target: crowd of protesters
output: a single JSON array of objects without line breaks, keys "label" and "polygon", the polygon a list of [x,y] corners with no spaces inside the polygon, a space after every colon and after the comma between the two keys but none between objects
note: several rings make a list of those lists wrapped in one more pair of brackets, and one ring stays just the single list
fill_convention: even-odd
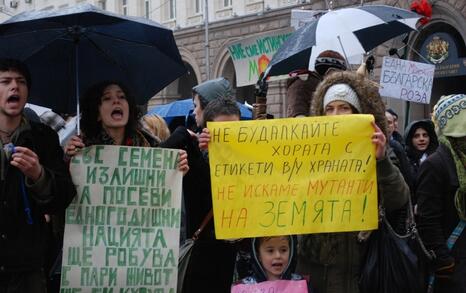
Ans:
[{"label": "crowd of protesters", "polygon": [[[192,88],[196,127],[179,126],[171,133],[161,117],[147,115],[142,119],[134,99],[123,83],[115,81],[100,82],[88,89],[81,99],[81,135],[72,137],[62,151],[56,132],[24,111],[31,82],[29,71],[23,63],[9,59],[0,59],[0,190],[0,292],[48,292],[58,292],[47,281],[59,260],[63,229],[51,229],[49,222],[56,217],[63,219],[64,210],[76,194],[66,162],[85,147],[97,144],[154,147],[180,149],[178,168],[183,174],[183,206],[181,239],[196,238],[183,283],[183,292],[229,292],[233,284],[254,284],[272,280],[308,281],[308,292],[326,293],[337,292],[361,292],[360,273],[367,254],[367,243],[374,233],[370,231],[265,237],[229,242],[216,239],[214,231],[208,149],[210,137],[206,121],[240,121],[240,111],[234,99],[229,81],[223,78],[206,81]],[[361,114],[372,114],[375,119],[371,141],[375,148],[378,196],[387,217],[396,229],[403,231],[408,211],[413,203],[418,228],[426,250],[431,253],[432,259],[418,264],[424,268],[419,271],[419,292],[466,292],[466,235],[463,231],[466,215],[466,94],[443,95],[435,106],[429,119],[414,121],[404,130],[404,140],[398,128],[396,112],[386,108],[375,83],[360,73],[347,71],[344,58],[336,52],[326,51],[317,57],[316,72],[297,72],[288,82],[289,117]],[[56,251],[51,253],[51,239],[55,239]]]}]

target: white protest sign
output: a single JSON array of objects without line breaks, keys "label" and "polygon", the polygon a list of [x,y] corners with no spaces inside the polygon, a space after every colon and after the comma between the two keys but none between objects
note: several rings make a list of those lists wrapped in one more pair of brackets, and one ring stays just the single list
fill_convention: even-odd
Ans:
[{"label": "white protest sign", "polygon": [[388,57],[384,57],[380,79],[380,87],[379,92],[381,96],[394,98],[414,102],[428,104],[430,103],[435,67],[434,65],[423,63]]},{"label": "white protest sign", "polygon": [[179,238],[182,173],[177,170],[178,150],[155,148],[98,145],[85,149],[71,160],[70,169],[74,183],[77,187],[77,195],[66,211],[66,218],[61,285],[61,292],[128,292],[133,289],[137,292],[176,292],[178,256],[179,252]]}]

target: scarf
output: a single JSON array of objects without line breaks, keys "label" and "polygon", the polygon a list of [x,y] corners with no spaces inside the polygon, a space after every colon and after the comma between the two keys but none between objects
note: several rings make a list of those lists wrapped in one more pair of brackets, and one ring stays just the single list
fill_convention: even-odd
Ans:
[{"label": "scarf", "polygon": [[[91,138],[84,137],[84,143],[86,146],[97,145],[116,145],[115,141],[110,137],[106,131],[102,128],[100,133],[96,136]],[[133,146],[150,147],[151,145],[149,142],[139,130],[135,130],[131,135],[127,135],[124,140],[123,145],[128,146]]]},{"label": "scarf", "polygon": [[447,147],[450,151],[453,157],[459,183],[459,187],[455,193],[454,202],[458,215],[461,220],[466,220],[466,142],[459,139],[449,137],[439,136],[439,141]]}]

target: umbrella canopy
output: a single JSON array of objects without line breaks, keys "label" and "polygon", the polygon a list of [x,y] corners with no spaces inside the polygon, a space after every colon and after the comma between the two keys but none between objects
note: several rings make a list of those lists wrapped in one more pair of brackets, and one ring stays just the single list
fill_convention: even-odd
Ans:
[{"label": "umbrella canopy", "polygon": [[[192,98],[175,101],[164,105],[156,106],[149,111],[148,114],[156,114],[162,117],[169,123],[173,118],[178,117],[185,117],[191,114],[194,109],[194,106]],[[250,109],[245,105],[238,102],[236,103],[240,109],[241,115],[241,119],[244,120],[252,119],[252,113]]]},{"label": "umbrella canopy", "polygon": [[263,77],[287,74],[292,71],[300,69],[308,69],[313,70],[316,57],[325,50],[333,50],[350,59],[358,55],[360,60],[362,55],[388,40],[416,29],[416,22],[422,17],[411,11],[383,5],[369,5],[329,11],[318,19],[310,22],[292,34],[282,45],[275,54],[267,68]]},{"label": "umbrella canopy", "polygon": [[77,104],[76,100],[80,93],[94,83],[105,80],[113,80],[122,82],[128,87],[138,103],[143,104],[171,82],[180,76],[186,71],[174,39],[172,31],[152,21],[142,18],[122,16],[105,11],[88,4],[84,4],[62,9],[25,12],[11,18],[0,25],[0,57],[16,58],[22,60],[29,66],[32,76],[32,85],[29,101],[51,108],[55,111],[73,113]]}]

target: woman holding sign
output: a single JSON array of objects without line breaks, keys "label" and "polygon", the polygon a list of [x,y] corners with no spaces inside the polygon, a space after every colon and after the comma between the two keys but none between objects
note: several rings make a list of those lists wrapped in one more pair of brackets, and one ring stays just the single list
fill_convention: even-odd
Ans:
[{"label": "woman holding sign", "polygon": [[[89,89],[81,100],[81,127],[83,134],[81,137],[75,136],[70,139],[65,147],[65,154],[69,156],[74,156],[81,149],[86,146],[90,146],[99,144],[104,145],[117,145],[151,147],[161,147],[174,148],[164,143],[158,144],[159,139],[152,136],[146,131],[145,132],[138,120],[139,112],[137,108],[136,103],[123,84],[111,81],[107,81],[96,84]],[[180,151],[178,169],[185,174],[189,169],[187,161],[187,155],[185,151]]]},{"label": "woman holding sign", "polygon": [[[403,207],[407,202],[410,192],[400,172],[392,163],[386,155],[386,147],[387,143],[385,109],[383,102],[374,83],[353,72],[336,72],[325,77],[316,90],[311,107],[311,113],[318,116],[328,115],[371,114],[375,116],[374,131],[371,139],[376,149],[376,164],[379,201],[383,203],[385,210],[389,212]],[[366,242],[371,232],[353,232],[318,234],[305,235],[300,239],[298,255],[298,267],[297,272],[303,275],[310,275],[313,281],[313,285],[317,292],[321,293],[342,292],[359,292],[358,283],[363,254],[361,242]]]}]

